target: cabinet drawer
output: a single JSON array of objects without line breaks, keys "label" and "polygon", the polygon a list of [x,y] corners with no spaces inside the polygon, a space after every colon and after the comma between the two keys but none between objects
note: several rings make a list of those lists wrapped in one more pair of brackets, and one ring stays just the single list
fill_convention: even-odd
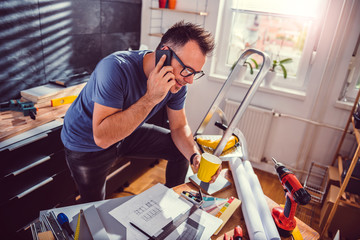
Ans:
[{"label": "cabinet drawer", "polygon": [[2,227],[10,229],[12,233],[24,227],[39,216],[39,211],[52,208],[60,204],[70,195],[75,195],[76,187],[68,170],[61,173],[50,177],[40,182],[36,189],[28,189],[16,197],[13,198],[5,204],[0,207],[1,218],[0,219],[0,223]]},{"label": "cabinet drawer", "polygon": [[[63,145],[60,136],[61,130],[57,128],[57,130],[39,134],[28,139],[23,140],[7,147],[2,149],[0,153],[0,163],[8,169],[14,169],[18,168],[18,165],[26,165],[28,161],[32,161],[32,159],[36,158],[40,155],[47,156],[53,153],[55,153],[63,149]],[[4,169],[0,169],[0,176],[4,176]]]},{"label": "cabinet drawer", "polygon": [[58,152],[49,156],[42,156],[35,160],[30,162],[25,166],[20,166],[22,168],[14,169],[6,174],[0,181],[0,189],[4,190],[0,196],[0,206],[17,195],[29,189],[43,181],[48,178],[62,171],[67,168],[66,162],[63,151]]}]

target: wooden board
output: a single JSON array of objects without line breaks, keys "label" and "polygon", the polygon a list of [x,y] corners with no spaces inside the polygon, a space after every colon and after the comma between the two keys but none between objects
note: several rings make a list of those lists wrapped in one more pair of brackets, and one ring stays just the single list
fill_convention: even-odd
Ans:
[{"label": "wooden board", "polygon": [[36,116],[36,120],[31,119],[29,116],[23,116],[23,113],[19,112],[11,111],[0,112],[0,141],[3,141],[24,132],[59,118],[63,117],[71,104],[67,104],[56,107],[49,107],[39,108]]},{"label": "wooden board", "polygon": [[57,98],[74,95],[78,95],[86,84],[86,82],[80,84],[68,87],[63,87],[55,84],[51,84],[51,83],[36,87],[21,91],[20,93],[22,97],[35,103],[41,104],[40,103],[48,102],[52,99]]}]

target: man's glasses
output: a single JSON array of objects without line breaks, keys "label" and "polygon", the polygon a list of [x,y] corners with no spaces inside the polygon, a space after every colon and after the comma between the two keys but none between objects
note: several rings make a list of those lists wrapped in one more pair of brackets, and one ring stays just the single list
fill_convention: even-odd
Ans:
[{"label": "man's glasses", "polygon": [[201,70],[202,71],[196,71],[192,68],[188,66],[185,65],[176,54],[173,50],[169,48],[169,49],[172,53],[173,57],[180,63],[183,68],[180,73],[180,75],[184,77],[188,77],[192,75],[194,75],[193,79],[196,80],[200,78],[206,74]]}]

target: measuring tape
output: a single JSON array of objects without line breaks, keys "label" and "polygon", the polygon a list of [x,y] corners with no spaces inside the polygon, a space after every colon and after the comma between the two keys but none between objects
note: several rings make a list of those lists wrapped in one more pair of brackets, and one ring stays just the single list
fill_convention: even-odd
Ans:
[{"label": "measuring tape", "polygon": [[81,216],[83,212],[83,210],[81,209],[78,215],[78,218],[76,228],[74,239],[74,240],[78,240],[79,238],[80,228]]}]

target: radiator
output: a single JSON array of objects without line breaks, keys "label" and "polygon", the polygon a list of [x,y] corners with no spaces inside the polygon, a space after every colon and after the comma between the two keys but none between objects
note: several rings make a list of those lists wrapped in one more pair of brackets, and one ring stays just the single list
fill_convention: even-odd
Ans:
[{"label": "radiator", "polygon": [[[248,151],[250,160],[254,162],[260,162],[263,157],[264,151],[267,143],[273,117],[274,110],[262,108],[250,105],[249,105],[246,110],[236,127],[241,130],[245,137],[248,145]],[[240,103],[231,100],[225,99],[225,108],[224,112],[228,121],[231,121],[237,110],[240,104]]]}]

